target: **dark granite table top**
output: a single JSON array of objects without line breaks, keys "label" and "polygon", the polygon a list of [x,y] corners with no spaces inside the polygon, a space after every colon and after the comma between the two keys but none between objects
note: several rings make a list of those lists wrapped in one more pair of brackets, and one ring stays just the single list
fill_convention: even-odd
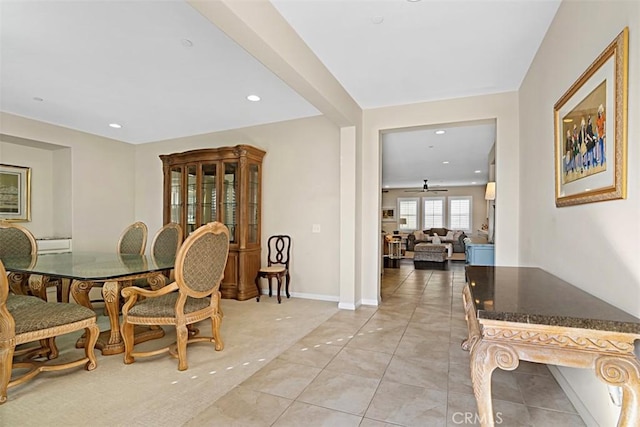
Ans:
[{"label": "dark granite table top", "polygon": [[466,266],[467,279],[478,318],[523,323],[549,325],[608,331],[640,334],[640,319],[635,317],[539,268],[518,267]]}]

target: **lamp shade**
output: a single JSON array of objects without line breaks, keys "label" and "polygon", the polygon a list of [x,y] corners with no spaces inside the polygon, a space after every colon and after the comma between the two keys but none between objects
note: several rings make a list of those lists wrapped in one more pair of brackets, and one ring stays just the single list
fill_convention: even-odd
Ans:
[{"label": "lamp shade", "polygon": [[486,188],[485,196],[485,200],[491,201],[495,200],[496,196],[496,183],[494,182],[488,182]]},{"label": "lamp shade", "polygon": [[399,219],[398,223],[402,225],[406,225],[407,223],[407,219],[405,218],[399,218]]}]

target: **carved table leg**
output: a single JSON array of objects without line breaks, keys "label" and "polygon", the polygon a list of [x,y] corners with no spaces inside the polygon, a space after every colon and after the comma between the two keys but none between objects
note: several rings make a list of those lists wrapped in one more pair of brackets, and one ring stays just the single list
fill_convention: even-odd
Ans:
[{"label": "carved table leg", "polygon": [[607,356],[597,358],[595,366],[596,374],[601,380],[610,385],[615,386],[622,387],[622,404],[620,416],[618,422],[618,427],[631,427],[640,425],[640,363],[638,359]]},{"label": "carved table leg", "polygon": [[70,292],[76,302],[81,305],[89,308],[93,309],[89,296],[89,292],[93,286],[93,282],[86,282],[84,281],[72,280]]},{"label": "carved table leg", "polygon": [[110,332],[107,344],[101,346],[102,354],[115,354],[124,352],[124,344],[120,334],[119,311],[120,282],[116,281],[108,281],[103,284],[102,293],[110,323]]},{"label": "carved table leg", "polygon": [[42,300],[47,301],[46,288],[49,281],[49,276],[35,275],[36,274],[29,276],[28,283],[29,289],[32,295],[36,296]]},{"label": "carved table leg", "polygon": [[513,370],[519,365],[519,359],[517,354],[511,347],[501,344],[480,340],[473,345],[471,352],[471,360],[470,362],[472,383],[478,409],[478,416],[483,427],[494,427],[494,418],[492,406],[491,380],[492,374],[496,367],[506,370]]}]

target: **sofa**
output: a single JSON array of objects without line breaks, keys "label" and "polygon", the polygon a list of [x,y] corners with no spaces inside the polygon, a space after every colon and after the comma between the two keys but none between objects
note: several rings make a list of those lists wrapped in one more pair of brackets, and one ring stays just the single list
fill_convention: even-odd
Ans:
[{"label": "sofa", "polygon": [[407,250],[414,251],[415,245],[419,243],[431,243],[436,233],[439,236],[441,243],[451,243],[453,246],[453,253],[465,253],[465,247],[464,240],[467,236],[463,231],[457,230],[451,230],[447,228],[431,228],[426,230],[419,230],[409,234],[407,237]]}]

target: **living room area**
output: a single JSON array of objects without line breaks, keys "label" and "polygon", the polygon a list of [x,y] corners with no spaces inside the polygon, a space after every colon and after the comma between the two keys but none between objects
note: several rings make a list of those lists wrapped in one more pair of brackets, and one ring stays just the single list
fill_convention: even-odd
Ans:
[{"label": "living room area", "polygon": [[450,261],[467,261],[466,244],[493,245],[495,189],[495,145],[496,131],[495,120],[485,120],[431,126],[408,130],[402,129],[382,134],[381,250],[384,267],[393,268],[399,264],[399,260],[412,260],[416,269],[427,268],[446,268]]}]

